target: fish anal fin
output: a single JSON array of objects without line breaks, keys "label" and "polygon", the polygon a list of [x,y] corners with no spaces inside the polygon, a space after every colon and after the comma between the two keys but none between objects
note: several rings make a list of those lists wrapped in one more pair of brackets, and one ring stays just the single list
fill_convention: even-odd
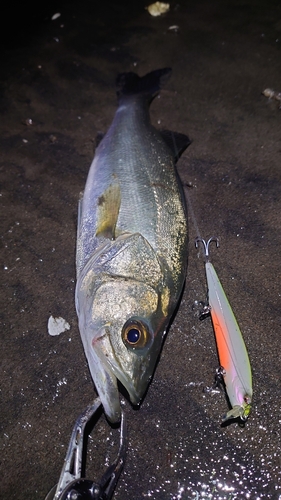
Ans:
[{"label": "fish anal fin", "polygon": [[120,187],[118,183],[113,183],[100,195],[98,199],[97,214],[97,224],[96,235],[97,237],[102,236],[111,239],[115,239],[116,236],[115,231],[121,203],[121,192]]}]

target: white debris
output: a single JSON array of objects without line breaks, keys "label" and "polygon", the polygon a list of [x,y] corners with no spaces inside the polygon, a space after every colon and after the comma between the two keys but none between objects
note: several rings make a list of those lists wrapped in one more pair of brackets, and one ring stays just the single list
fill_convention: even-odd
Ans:
[{"label": "white debris", "polygon": [[61,13],[56,13],[52,16],[51,20],[55,20],[61,16]]},{"label": "white debris", "polygon": [[156,2],[146,7],[150,15],[155,16],[159,16],[169,11],[170,7],[170,3]]},{"label": "white debris", "polygon": [[180,28],[179,27],[178,25],[171,25],[170,27],[169,25],[168,31],[178,33]]},{"label": "white debris", "polygon": [[56,336],[70,329],[70,325],[69,324],[66,320],[61,317],[56,317],[50,316],[48,322],[48,333],[52,336]]},{"label": "white debris", "polygon": [[276,92],[275,90],[268,88],[266,88],[262,93],[264,96],[272,99],[273,98],[277,100],[277,101],[281,101],[281,92]]}]

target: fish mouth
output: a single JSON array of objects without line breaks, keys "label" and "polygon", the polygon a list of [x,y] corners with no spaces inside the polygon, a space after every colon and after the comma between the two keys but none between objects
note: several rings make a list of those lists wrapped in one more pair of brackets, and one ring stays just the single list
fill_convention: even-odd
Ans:
[{"label": "fish mouth", "polygon": [[117,378],[113,373],[107,360],[104,360],[104,355],[100,356],[96,352],[92,350],[90,355],[88,358],[88,363],[92,378],[104,409],[106,415],[109,421],[113,423],[118,423],[121,419],[121,409],[119,397],[119,393],[117,383]]},{"label": "fish mouth", "polygon": [[134,378],[131,378],[125,374],[116,357],[112,348],[110,340],[106,334],[102,334],[94,339],[92,342],[90,356],[87,356],[90,371],[106,415],[109,421],[113,423],[118,423],[121,419],[121,410],[120,399],[117,380],[122,384],[127,391],[131,402],[134,406],[139,404],[146,389],[147,384],[133,384]]}]

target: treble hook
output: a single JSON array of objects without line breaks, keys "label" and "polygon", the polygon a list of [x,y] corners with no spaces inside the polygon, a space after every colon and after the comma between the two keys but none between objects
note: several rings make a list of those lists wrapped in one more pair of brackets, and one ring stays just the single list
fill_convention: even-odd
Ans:
[{"label": "treble hook", "polygon": [[202,238],[198,237],[195,240],[195,247],[198,248],[198,243],[200,242],[203,244],[205,252],[204,255],[206,261],[209,261],[209,246],[212,241],[216,242],[216,246],[218,249],[219,245],[219,240],[217,237],[211,236],[207,241]]}]

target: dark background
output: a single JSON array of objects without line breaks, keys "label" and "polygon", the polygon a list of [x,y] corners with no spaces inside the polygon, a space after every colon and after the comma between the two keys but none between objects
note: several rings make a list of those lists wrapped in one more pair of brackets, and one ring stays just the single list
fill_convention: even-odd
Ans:
[{"label": "dark background", "polygon": [[[144,8],[149,2],[88,2],[8,3],[1,13],[0,120],[1,162],[1,305],[1,472],[0,495],[3,500],[42,500],[58,479],[75,418],[95,396],[79,336],[74,304],[77,204],[93,155],[97,133],[106,131],[116,110],[115,77],[121,71],[137,71],[140,75],[157,68],[172,66],[173,76],[151,107],[152,122],[159,128],[170,129],[189,135],[193,142],[179,162],[178,171],[184,184],[193,183],[193,188],[185,188],[196,218],[190,217],[190,256],[186,287],[178,313],[171,327],[152,383],[139,412],[126,405],[129,435],[129,447],[127,461],[114,498],[125,500],[151,498],[156,500],[205,499],[281,499],[280,446],[280,248],[281,112],[276,101],[265,98],[261,93],[267,86],[281,93],[281,9],[279,1],[183,1],[171,3],[170,13],[153,19]],[[224,394],[205,394],[202,389],[211,384],[218,363],[211,321],[199,322],[192,310],[194,300],[205,300],[206,288],[202,256],[193,248],[198,229],[203,237],[220,236],[220,249],[211,248],[212,259],[241,327],[252,363],[254,394],[253,411],[244,430],[235,424],[224,428],[219,425],[227,407]],[[99,478],[108,462],[115,457],[118,434],[102,416],[89,441],[87,477]],[[47,322],[50,314],[64,317],[71,325],[70,331],[53,338],[48,334]],[[50,19],[57,11],[62,14],[56,21]],[[180,26],[177,33],[168,29],[174,25]]]}]

